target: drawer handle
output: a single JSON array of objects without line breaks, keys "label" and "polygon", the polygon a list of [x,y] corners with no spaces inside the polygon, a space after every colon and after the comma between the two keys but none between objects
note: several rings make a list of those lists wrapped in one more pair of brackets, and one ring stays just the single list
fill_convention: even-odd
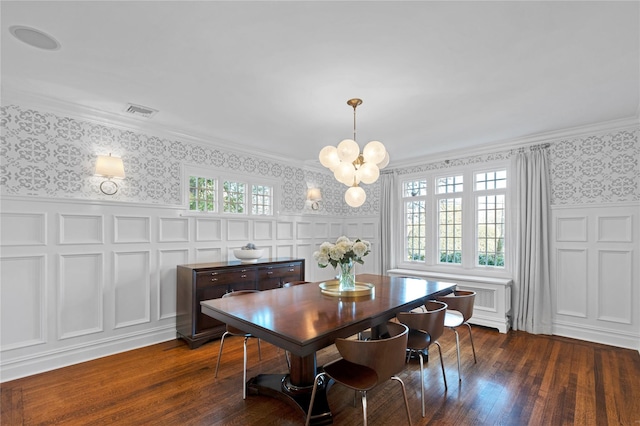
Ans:
[{"label": "drawer handle", "polygon": [[288,272],[293,272],[294,270],[294,268],[292,268],[288,270],[290,271]]},{"label": "drawer handle", "polygon": [[213,278],[212,277],[211,282],[215,282],[219,280],[217,278]]},{"label": "drawer handle", "polygon": [[269,275],[273,274],[273,271],[268,271],[267,274]]},{"label": "drawer handle", "polygon": [[214,276],[218,274],[217,272],[212,272],[211,275]]},{"label": "drawer handle", "polygon": [[245,274],[241,275],[241,278],[246,278],[247,276],[248,275]]}]

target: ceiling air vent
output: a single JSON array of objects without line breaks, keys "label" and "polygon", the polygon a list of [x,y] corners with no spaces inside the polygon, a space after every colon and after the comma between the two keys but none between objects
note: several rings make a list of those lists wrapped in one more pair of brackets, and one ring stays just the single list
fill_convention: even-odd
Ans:
[{"label": "ceiling air vent", "polygon": [[134,116],[146,118],[151,118],[159,111],[150,108],[138,105],[132,104],[128,104],[125,110],[126,113]]}]

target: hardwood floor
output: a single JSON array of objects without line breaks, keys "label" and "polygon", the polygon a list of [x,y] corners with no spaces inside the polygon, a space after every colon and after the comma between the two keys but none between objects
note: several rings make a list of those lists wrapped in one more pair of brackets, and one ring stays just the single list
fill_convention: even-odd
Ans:
[{"label": "hardwood floor", "polygon": [[[431,361],[425,368],[427,417],[421,418],[418,362],[411,360],[401,378],[406,382],[413,425],[640,425],[640,355],[635,351],[557,337],[536,336],[521,332],[499,333],[495,330],[474,326],[473,330],[479,362],[474,365],[468,336],[462,329],[461,338],[463,381],[458,383],[454,334],[447,330],[441,340],[449,388],[445,393],[436,348],[432,349]],[[303,425],[303,416],[286,404],[267,397],[251,395],[244,402],[241,395],[242,367],[242,338],[230,338],[225,346],[218,378],[213,377],[219,342],[215,341],[192,351],[180,340],[164,343],[1,384],[1,421],[2,425],[233,425]],[[403,425],[407,422],[397,382],[389,382],[369,393],[369,425]],[[353,407],[353,393],[340,386],[333,386],[328,394],[336,425],[362,425],[361,407]],[[249,377],[261,373],[282,372],[286,367],[284,353],[264,341],[262,347],[262,361],[258,361],[256,341],[249,342]],[[338,357],[333,346],[318,353],[318,365]]]}]

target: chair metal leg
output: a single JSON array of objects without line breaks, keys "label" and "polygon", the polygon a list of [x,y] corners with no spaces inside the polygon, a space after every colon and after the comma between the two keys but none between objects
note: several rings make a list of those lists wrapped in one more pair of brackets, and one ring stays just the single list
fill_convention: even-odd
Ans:
[{"label": "chair metal leg", "polygon": [[220,362],[225,337],[230,334],[231,333],[229,333],[225,331],[221,337],[221,339],[218,357],[217,360],[215,372],[214,377],[216,377],[217,379],[218,370]]},{"label": "chair metal leg", "polygon": [[405,407],[408,419],[409,426],[413,425],[412,424],[409,407],[406,390],[406,388],[403,381],[397,376],[393,376],[390,378],[399,382],[401,386],[404,400],[405,404]]},{"label": "chair metal leg", "polygon": [[424,390],[424,366],[423,355],[421,351],[418,351],[418,353],[420,364],[420,370],[421,392],[421,397],[422,413],[422,417],[425,417],[426,413],[425,411]]},{"label": "chair metal leg", "polygon": [[246,379],[247,373],[247,340],[250,338],[245,336],[244,341],[244,354],[243,375],[243,384],[242,382],[243,388],[243,400],[246,399],[246,387],[247,377]]},{"label": "chair metal leg", "polygon": [[366,426],[367,426],[367,406],[366,391],[361,391],[362,397],[363,420],[363,425]]},{"label": "chair metal leg", "polygon": [[319,381],[320,378],[326,374],[324,373],[318,373],[315,378],[309,403],[309,406],[306,418],[305,425],[305,426],[309,426],[312,413],[313,406],[316,394]]},{"label": "chair metal leg", "polygon": [[444,383],[445,387],[445,391],[449,390],[448,389],[445,372],[441,348],[440,344],[436,341],[437,342],[433,342],[437,345],[439,352],[441,367],[442,370]]},{"label": "chair metal leg", "polygon": [[457,361],[458,369],[459,381],[461,381],[461,374],[460,355],[459,340],[459,336],[457,330],[455,329],[453,329],[456,339]]},{"label": "chair metal leg", "polygon": [[257,341],[258,343],[259,359],[261,362],[261,347],[260,340],[258,337]]},{"label": "chair metal leg", "polygon": [[474,363],[477,363],[476,354],[472,336],[471,327],[469,323],[465,323],[467,326],[469,331],[469,335],[472,347],[473,354],[474,358]]}]

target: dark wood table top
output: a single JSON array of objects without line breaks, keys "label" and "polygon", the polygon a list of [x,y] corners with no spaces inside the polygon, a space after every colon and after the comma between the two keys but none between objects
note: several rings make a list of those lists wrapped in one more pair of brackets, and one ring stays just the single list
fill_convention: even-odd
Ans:
[{"label": "dark wood table top", "polygon": [[365,274],[361,274],[356,277],[358,282],[370,283],[374,285],[373,295],[356,298],[347,298],[324,295],[320,292],[319,283],[313,283],[265,291],[238,297],[214,299],[200,302],[203,313],[254,335],[286,350],[297,356],[304,357],[332,344],[337,337],[349,337],[359,332],[385,323],[399,312],[407,311],[422,305],[425,301],[435,296],[450,293],[455,287],[454,283],[429,281],[422,279]]}]

